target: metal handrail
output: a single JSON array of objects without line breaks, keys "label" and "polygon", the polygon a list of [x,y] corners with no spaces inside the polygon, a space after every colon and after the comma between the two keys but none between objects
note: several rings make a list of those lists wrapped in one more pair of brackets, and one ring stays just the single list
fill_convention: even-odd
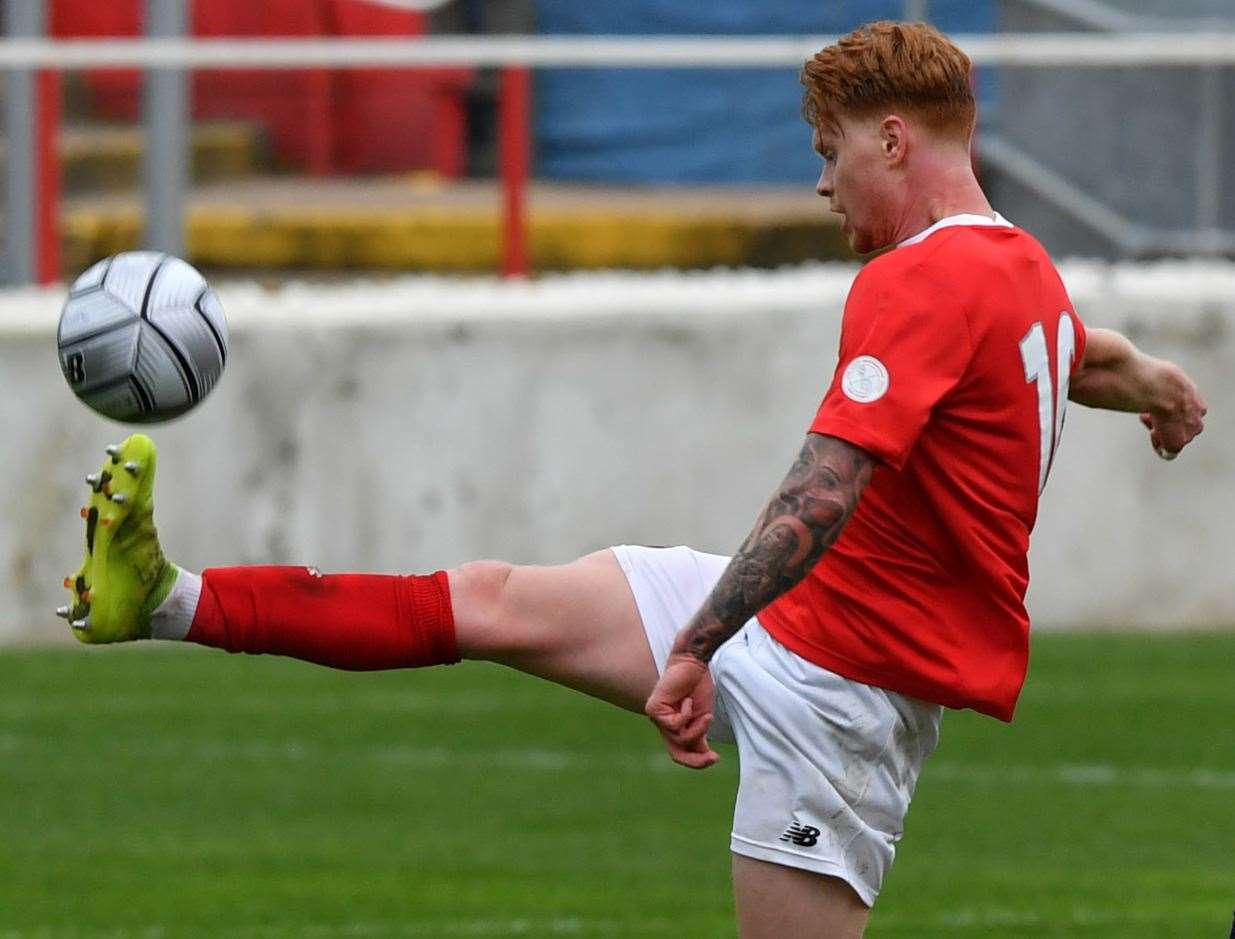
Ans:
[{"label": "metal handrail", "polygon": [[[670,68],[796,68],[836,37],[776,36],[738,38],[711,36],[520,36],[514,35],[360,39],[127,39],[81,40],[9,39],[0,41],[0,69],[110,69],[117,68],[196,69],[421,67]],[[996,35],[956,35],[952,37],[977,65],[1103,67],[1126,65],[1140,68],[1198,65],[1235,65],[1235,32],[1209,31],[1196,33],[1163,32],[1123,34],[1011,33]]]},{"label": "metal handrail", "polygon": [[[1220,63],[1200,63],[1203,69],[1200,94],[1201,110],[1197,138],[1196,229],[1170,230],[1138,224],[1046,167],[1019,147],[988,132],[978,141],[980,155],[1056,208],[1100,234],[1133,258],[1181,252],[1204,254],[1235,254],[1235,233],[1217,228],[1216,209],[1221,194],[1220,141],[1219,126],[1222,103],[1217,69]],[[1081,26],[1109,35],[1153,35],[1169,43],[1170,29],[1189,30],[1211,21],[1199,18],[1183,21],[1122,11],[1098,0],[1019,0],[1024,4],[1067,18]],[[1223,25],[1234,27],[1235,21]]]},{"label": "metal handrail", "polygon": [[1170,31],[1173,27],[1171,21],[1142,14],[1136,14],[1114,8],[1100,0],[1018,0],[1021,4],[1039,9],[1070,20],[1078,25],[1095,31],[1116,33],[1142,31]]}]

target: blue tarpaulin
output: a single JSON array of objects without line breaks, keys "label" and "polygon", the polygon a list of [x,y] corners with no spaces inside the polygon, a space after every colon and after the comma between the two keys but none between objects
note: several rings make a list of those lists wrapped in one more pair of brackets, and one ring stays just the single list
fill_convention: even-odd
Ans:
[{"label": "blue tarpaulin", "polygon": [[[819,168],[800,114],[801,89],[796,70],[730,69],[584,69],[541,71],[536,80],[536,176],[561,180],[642,183],[698,183],[812,182]],[[702,4],[677,0],[623,0],[604,4],[579,0],[535,0],[539,34],[599,35],[792,34],[825,36],[844,33],[870,20],[899,18],[904,5],[898,0],[714,0]],[[932,0],[929,7],[931,21],[946,32],[990,32],[995,21],[993,0]]]}]

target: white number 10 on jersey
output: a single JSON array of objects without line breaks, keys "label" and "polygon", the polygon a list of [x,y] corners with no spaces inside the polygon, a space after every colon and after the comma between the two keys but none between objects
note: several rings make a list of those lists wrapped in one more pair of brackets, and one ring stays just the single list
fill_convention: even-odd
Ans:
[{"label": "white number 10 on jersey", "polygon": [[1075,332],[1072,317],[1065,311],[1060,314],[1057,331],[1055,394],[1052,388],[1052,378],[1045,334],[1042,323],[1036,321],[1019,344],[1027,383],[1036,382],[1040,431],[1040,456],[1038,490],[1040,494],[1044,488],[1051,465],[1062,434],[1072,365],[1075,354]]}]

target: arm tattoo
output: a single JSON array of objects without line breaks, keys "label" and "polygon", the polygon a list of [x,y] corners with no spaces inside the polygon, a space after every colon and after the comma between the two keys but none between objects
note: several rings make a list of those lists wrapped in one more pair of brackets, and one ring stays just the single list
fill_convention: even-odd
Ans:
[{"label": "arm tattoo", "polygon": [[771,499],[753,529],[720,578],[707,601],[676,640],[673,650],[708,662],[715,650],[763,607],[801,581],[837,537],[855,509],[861,493],[870,478],[876,460],[865,451],[839,438],[810,433],[798,457],[776,494]]}]

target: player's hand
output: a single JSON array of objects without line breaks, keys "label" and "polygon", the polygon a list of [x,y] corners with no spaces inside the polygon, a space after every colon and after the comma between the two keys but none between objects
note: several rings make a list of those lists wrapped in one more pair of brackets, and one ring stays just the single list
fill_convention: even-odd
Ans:
[{"label": "player's hand", "polygon": [[706,735],[713,716],[715,691],[707,664],[690,655],[671,654],[664,671],[646,704],[645,711],[660,732],[671,757],[675,762],[693,769],[704,769],[716,763],[720,757],[709,746]]},{"label": "player's hand", "polygon": [[1170,405],[1140,414],[1141,423],[1149,430],[1151,444],[1158,455],[1167,460],[1174,459],[1187,444],[1203,431],[1207,407],[1196,386],[1180,368],[1169,364],[1163,371],[1161,381],[1168,386]]}]

